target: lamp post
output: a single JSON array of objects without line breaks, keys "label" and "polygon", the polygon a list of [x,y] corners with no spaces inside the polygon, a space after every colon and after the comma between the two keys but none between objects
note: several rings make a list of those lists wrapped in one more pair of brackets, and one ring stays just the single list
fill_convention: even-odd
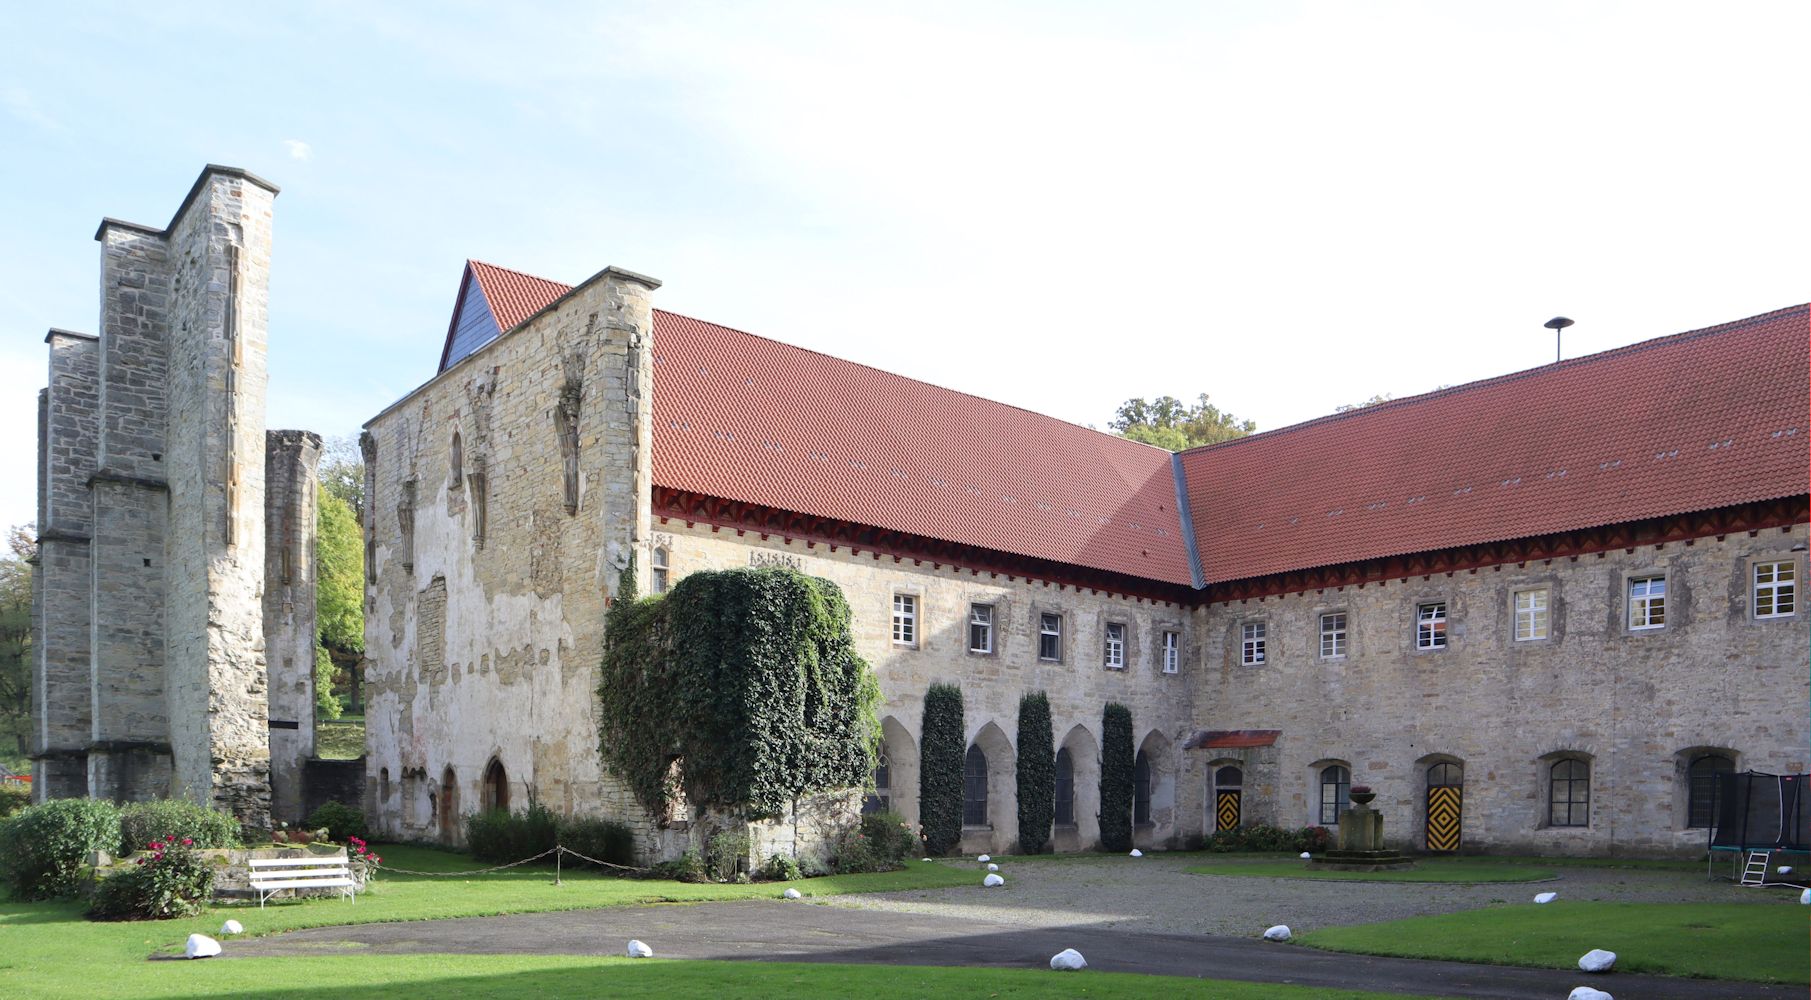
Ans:
[{"label": "lamp post", "polygon": [[1556,336],[1556,363],[1561,360],[1561,351],[1560,347],[1561,333],[1564,329],[1574,324],[1573,320],[1563,316],[1556,316],[1543,324],[1545,328],[1553,330]]}]

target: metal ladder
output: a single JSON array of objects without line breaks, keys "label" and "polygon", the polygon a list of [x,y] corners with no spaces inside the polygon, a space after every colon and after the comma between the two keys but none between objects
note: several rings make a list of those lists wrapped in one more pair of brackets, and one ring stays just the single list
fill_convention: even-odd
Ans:
[{"label": "metal ladder", "polygon": [[1752,851],[1747,854],[1745,865],[1739,884],[1745,886],[1764,886],[1770,865],[1771,851]]}]

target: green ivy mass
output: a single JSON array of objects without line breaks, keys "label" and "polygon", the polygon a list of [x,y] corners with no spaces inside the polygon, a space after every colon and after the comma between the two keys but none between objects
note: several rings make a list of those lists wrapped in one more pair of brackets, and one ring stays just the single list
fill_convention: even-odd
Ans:
[{"label": "green ivy mass", "polygon": [[964,787],[963,776],[965,752],[963,695],[959,687],[947,684],[932,684],[925,694],[920,756],[920,820],[927,852],[933,855],[948,854],[958,846],[961,838]]},{"label": "green ivy mass", "polygon": [[1024,854],[1038,854],[1044,851],[1049,842],[1054,820],[1055,751],[1050,707],[1046,692],[1036,691],[1022,696],[1019,704],[1016,772],[1019,851]]},{"label": "green ivy mass", "polygon": [[1125,853],[1132,848],[1132,811],[1134,792],[1134,754],[1131,710],[1124,705],[1110,702],[1103,708],[1103,747],[1100,782],[1100,829],[1102,850]]}]

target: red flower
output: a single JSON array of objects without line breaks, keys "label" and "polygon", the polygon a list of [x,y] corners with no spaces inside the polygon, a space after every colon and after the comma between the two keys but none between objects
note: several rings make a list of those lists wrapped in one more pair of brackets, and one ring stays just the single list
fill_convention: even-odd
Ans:
[{"label": "red flower", "polygon": [[155,850],[160,846],[157,842],[153,841],[146,845],[146,849],[151,850]]},{"label": "red flower", "polygon": [[184,846],[192,846],[193,842],[191,838],[184,838],[181,842]]},{"label": "red flower", "polygon": [[169,834],[163,839],[167,842],[173,842],[177,839],[174,834]]}]

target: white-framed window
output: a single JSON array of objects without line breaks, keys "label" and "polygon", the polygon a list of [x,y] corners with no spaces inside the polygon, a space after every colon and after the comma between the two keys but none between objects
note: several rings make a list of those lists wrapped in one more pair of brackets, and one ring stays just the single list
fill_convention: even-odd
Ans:
[{"label": "white-framed window", "polygon": [[990,654],[994,652],[994,606],[990,604],[972,603],[969,620],[969,649],[970,653]]},{"label": "white-framed window", "polygon": [[1173,631],[1164,631],[1162,635],[1162,672],[1168,674],[1177,673],[1179,669],[1180,647],[1180,634]]},{"label": "white-framed window", "polygon": [[1416,647],[1421,650],[1437,650],[1447,648],[1447,604],[1442,601],[1417,604]]},{"label": "white-framed window", "polygon": [[1753,564],[1753,605],[1755,618],[1780,618],[1794,616],[1796,607],[1796,567],[1793,561],[1770,561]]},{"label": "white-framed window", "polygon": [[1245,622],[1241,628],[1241,665],[1255,665],[1264,663],[1266,658],[1266,622]]},{"label": "white-framed window", "polygon": [[1548,638],[1550,623],[1550,591],[1547,587],[1518,591],[1514,595],[1514,641],[1540,640]]},{"label": "white-framed window", "polygon": [[1321,659],[1339,659],[1346,657],[1347,647],[1347,616],[1345,612],[1330,612],[1319,616],[1319,650]]},{"label": "white-framed window", "polygon": [[1337,825],[1341,814],[1349,807],[1350,770],[1342,765],[1331,765],[1322,769],[1319,775],[1320,794],[1318,821],[1323,826]]},{"label": "white-framed window", "polygon": [[1662,575],[1634,577],[1629,580],[1629,629],[1634,630],[1644,630],[1664,627],[1666,617],[1666,577]]},{"label": "white-framed window", "polygon": [[662,594],[667,591],[669,583],[669,553],[665,547],[657,547],[652,551],[650,569],[650,580],[651,592],[655,594]]},{"label": "white-framed window", "polygon": [[1123,623],[1107,623],[1105,628],[1104,651],[1104,666],[1108,669],[1123,669],[1125,664],[1126,627]]},{"label": "white-framed window", "polygon": [[1041,661],[1054,662],[1062,660],[1062,615],[1054,613],[1041,613],[1040,618],[1040,627],[1038,656]]},{"label": "white-framed window", "polygon": [[893,598],[892,631],[892,640],[895,645],[913,646],[917,644],[918,628],[917,600],[915,595],[905,594],[895,594]]}]

